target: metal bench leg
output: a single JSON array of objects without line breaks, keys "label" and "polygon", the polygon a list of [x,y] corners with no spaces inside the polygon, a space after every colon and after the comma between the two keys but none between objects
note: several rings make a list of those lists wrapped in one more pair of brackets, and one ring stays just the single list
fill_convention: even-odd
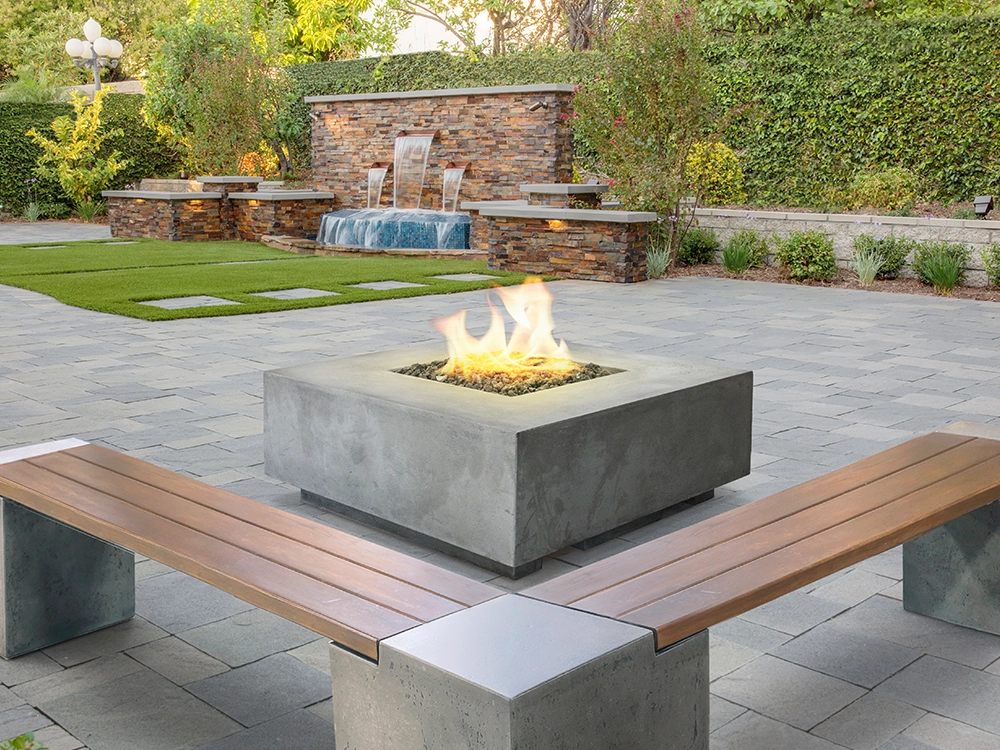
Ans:
[{"label": "metal bench leg", "polygon": [[978,630],[1000,635],[1000,499],[903,544],[903,603],[906,610]]},{"label": "metal bench leg", "polygon": [[656,653],[651,630],[510,594],[382,640],[378,664],[332,644],[331,651],[336,747],[340,750],[411,750],[415,748],[468,748],[472,750],[512,750],[516,748],[544,748],[548,750],[708,750],[708,634],[706,630]]},{"label": "metal bench leg", "polygon": [[135,586],[133,553],[83,533],[6,498],[0,498],[0,591],[3,610],[0,619],[0,655],[8,659],[127,620],[134,616]]}]

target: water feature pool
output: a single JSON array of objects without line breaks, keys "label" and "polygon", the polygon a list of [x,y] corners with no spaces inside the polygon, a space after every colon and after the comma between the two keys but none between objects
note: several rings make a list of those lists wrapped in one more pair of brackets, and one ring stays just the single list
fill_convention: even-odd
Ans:
[{"label": "water feature pool", "polygon": [[418,209],[344,209],[323,215],[318,238],[319,244],[352,247],[385,248],[466,249],[469,245],[471,218],[466,214]]}]

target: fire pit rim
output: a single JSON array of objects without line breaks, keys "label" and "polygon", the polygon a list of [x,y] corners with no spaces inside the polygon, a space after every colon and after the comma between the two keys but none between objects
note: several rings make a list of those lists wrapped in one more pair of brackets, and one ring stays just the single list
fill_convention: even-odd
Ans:
[{"label": "fire pit rim", "polygon": [[678,359],[598,347],[571,345],[572,359],[621,370],[608,376],[569,384],[512,397],[398,373],[393,370],[413,364],[447,359],[444,343],[403,346],[363,354],[338,357],[266,372],[264,377],[273,376],[306,381],[320,387],[350,392],[369,398],[392,402],[407,407],[492,426],[519,431],[579,417],[657,397],[666,389],[689,387],[716,381],[721,377],[741,375],[745,370],[725,367],[706,360]]}]

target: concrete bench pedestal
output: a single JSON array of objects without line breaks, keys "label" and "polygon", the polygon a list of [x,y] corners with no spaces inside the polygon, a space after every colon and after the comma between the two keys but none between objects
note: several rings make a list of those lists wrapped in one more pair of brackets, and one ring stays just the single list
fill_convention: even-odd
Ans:
[{"label": "concrete bench pedestal", "polygon": [[[906,610],[1000,636],[1000,514],[1000,499],[964,515],[904,544],[903,549],[903,605]],[[951,426],[942,432],[1000,440],[1000,426],[963,422]]]},{"label": "concrete bench pedestal", "polygon": [[0,655],[7,659],[24,654],[128,620],[134,616],[135,602],[134,553],[93,537],[5,498],[0,498],[0,543],[2,572],[3,616],[0,622]]},{"label": "concrete bench pedestal", "polygon": [[510,594],[388,638],[381,643],[378,665],[335,645],[331,647],[336,748],[366,750],[411,750],[415,748],[468,748],[472,750],[512,750],[516,748],[544,748],[548,750],[708,750],[709,667],[707,630],[655,653],[651,630]]}]

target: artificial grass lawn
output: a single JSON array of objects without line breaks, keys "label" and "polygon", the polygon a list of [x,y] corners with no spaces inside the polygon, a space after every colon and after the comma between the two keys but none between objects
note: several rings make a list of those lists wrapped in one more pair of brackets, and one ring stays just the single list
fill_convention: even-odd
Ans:
[{"label": "artificial grass lawn", "polygon": [[[473,290],[522,282],[524,275],[490,270],[480,261],[390,257],[322,257],[293,254],[247,242],[175,242],[138,239],[134,245],[109,245],[109,241],[68,243],[64,248],[45,249],[27,245],[0,246],[0,283],[35,291],[77,307],[152,321],[268,312],[374,300]],[[143,301],[206,295],[242,303],[171,310],[137,304]],[[336,296],[283,300],[249,296],[253,293],[291,289],[300,287],[337,292]],[[389,280],[417,283],[425,286],[381,291],[355,288],[353,284]],[[466,282],[431,278],[439,274],[490,273],[494,280]]]}]

